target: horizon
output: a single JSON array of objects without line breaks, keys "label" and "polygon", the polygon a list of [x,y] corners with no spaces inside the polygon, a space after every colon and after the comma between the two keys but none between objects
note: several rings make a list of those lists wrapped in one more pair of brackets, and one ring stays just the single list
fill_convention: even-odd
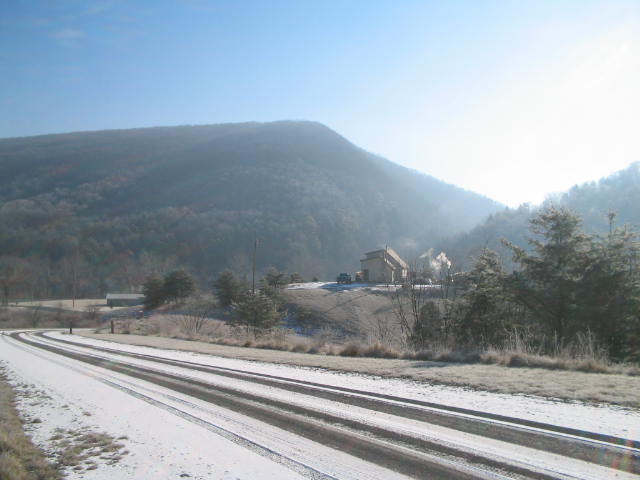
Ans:
[{"label": "horizon", "polygon": [[514,207],[524,203],[540,204],[546,197],[607,176],[640,160],[640,141],[634,129],[635,112],[640,108],[640,3],[628,0],[603,3],[595,1],[483,2],[464,1],[445,3],[409,1],[398,4],[361,2],[270,2],[246,1],[220,4],[197,0],[131,5],[116,1],[101,0],[50,5],[46,2],[6,5],[0,31],[0,107],[0,138],[117,129],[301,119],[322,123],[362,148],[391,161]]}]

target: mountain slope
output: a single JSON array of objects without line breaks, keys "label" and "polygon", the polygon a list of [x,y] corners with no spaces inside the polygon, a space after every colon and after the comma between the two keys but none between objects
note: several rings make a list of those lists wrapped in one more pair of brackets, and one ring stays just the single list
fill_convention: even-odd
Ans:
[{"label": "mountain slope", "polygon": [[627,225],[637,231],[640,223],[640,163],[636,162],[627,168],[600,180],[574,186],[568,191],[547,200],[539,207],[524,205],[516,209],[507,209],[490,215],[486,220],[469,231],[455,236],[440,243],[440,247],[456,260],[460,268],[466,268],[471,264],[472,260],[485,246],[501,253],[505,262],[509,266],[510,252],[501,246],[500,239],[505,238],[522,247],[528,247],[527,239],[530,235],[528,229],[530,219],[542,208],[554,205],[568,208],[579,214],[583,220],[583,226],[586,231],[592,233],[606,233],[609,227],[607,216],[609,212],[616,212],[615,226]]},{"label": "mountain slope", "polygon": [[310,122],[273,122],[156,128],[76,133],[0,140],[0,246],[4,255],[28,260],[27,268],[58,270],[60,278],[31,289],[56,294],[69,288],[64,271],[84,269],[87,291],[134,287],[145,274],[169,268],[168,264],[186,266],[203,280],[227,266],[248,273],[255,234],[259,237],[258,268],[270,265],[307,275],[332,276],[339,270],[355,270],[362,252],[388,244],[405,254],[412,255],[443,237],[468,229],[501,206],[493,201],[400,166],[362,150],[323,125]]}]

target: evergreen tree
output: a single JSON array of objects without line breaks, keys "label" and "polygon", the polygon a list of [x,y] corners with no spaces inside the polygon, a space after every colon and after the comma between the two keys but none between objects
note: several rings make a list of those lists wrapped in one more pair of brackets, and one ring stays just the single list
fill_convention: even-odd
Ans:
[{"label": "evergreen tree", "polygon": [[215,294],[221,306],[225,307],[237,302],[240,300],[243,294],[248,289],[244,282],[237,278],[233,272],[229,269],[222,271],[214,282]]},{"label": "evergreen tree", "polygon": [[167,274],[164,279],[164,291],[167,300],[177,302],[185,299],[195,292],[195,283],[193,278],[184,270],[176,270]]},{"label": "evergreen tree", "polygon": [[505,287],[505,280],[506,276],[499,257],[497,253],[485,248],[476,261],[474,267],[469,273],[467,281],[468,287],[463,299],[465,304],[464,311],[459,327],[459,336],[476,345],[483,343],[487,346],[499,343],[508,329],[511,325],[509,316],[507,312],[507,306],[510,302]]},{"label": "evergreen tree", "polygon": [[166,298],[163,279],[157,276],[149,276],[144,283],[142,291],[145,296],[144,301],[144,305],[145,309],[152,309],[156,308],[165,302]]},{"label": "evergreen tree", "polygon": [[247,292],[234,306],[234,313],[232,323],[244,326],[248,335],[250,329],[260,331],[267,330],[276,326],[284,316],[284,312],[280,310],[277,303],[268,296],[260,292],[255,293]]},{"label": "evergreen tree", "polygon": [[564,341],[583,327],[580,323],[579,292],[586,272],[591,262],[591,238],[581,230],[581,220],[577,215],[566,209],[551,207],[540,212],[530,221],[530,229],[537,237],[528,239],[533,251],[528,251],[507,242],[514,254],[514,261],[520,265],[520,270],[513,273],[509,283],[516,300],[525,306],[541,324],[548,334],[556,335],[560,341]]},{"label": "evergreen tree", "polygon": [[640,246],[637,241],[637,235],[624,228],[614,228],[613,223],[616,214],[609,214],[610,227],[608,236],[595,236],[592,243],[592,262],[584,277],[580,293],[580,312],[586,325],[602,344],[608,347],[610,357],[620,359],[631,354],[635,349],[631,342],[638,324],[638,317],[640,310]]}]

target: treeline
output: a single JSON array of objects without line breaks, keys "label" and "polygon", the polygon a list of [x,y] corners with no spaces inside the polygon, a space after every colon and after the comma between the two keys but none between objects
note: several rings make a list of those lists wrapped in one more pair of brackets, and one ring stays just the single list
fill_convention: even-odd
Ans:
[{"label": "treeline", "polygon": [[[305,281],[299,273],[285,274],[272,266],[256,284],[250,284],[245,277],[240,277],[230,270],[225,270],[218,275],[211,286],[215,301],[208,300],[199,293],[192,276],[183,270],[174,270],[163,277],[149,276],[146,280],[143,288],[145,309],[152,310],[167,304],[180,305],[188,311],[187,317],[201,316],[201,322],[190,322],[191,327],[204,325],[206,318],[215,308],[226,309],[226,322],[232,326],[240,326],[247,335],[259,336],[280,325],[287,314],[284,304],[282,291],[289,283],[299,283]],[[191,333],[198,333],[198,329],[192,329]]]},{"label": "treeline", "polygon": [[557,354],[559,350],[580,346],[601,349],[613,360],[640,361],[640,249],[637,233],[625,227],[615,227],[616,214],[609,213],[609,231],[605,234],[589,234],[583,231],[581,217],[565,208],[549,207],[540,211],[530,220],[529,248],[523,248],[505,240],[504,245],[512,254],[513,270],[508,272],[504,269],[498,253],[484,248],[469,272],[457,278],[457,282],[464,283],[464,293],[454,298],[435,300],[424,294],[415,286],[407,287],[398,297],[396,310],[404,316],[404,329],[408,342],[416,349],[430,348],[435,345],[480,350],[523,342],[537,353]]}]

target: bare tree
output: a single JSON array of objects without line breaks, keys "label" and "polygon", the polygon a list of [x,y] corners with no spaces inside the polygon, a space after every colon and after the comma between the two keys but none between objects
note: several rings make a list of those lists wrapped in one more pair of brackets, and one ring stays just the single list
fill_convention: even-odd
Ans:
[{"label": "bare tree", "polygon": [[182,331],[190,336],[195,336],[199,334],[210,318],[215,308],[215,304],[212,298],[202,297],[193,298],[188,304],[186,304],[181,314],[176,317],[180,328]]},{"label": "bare tree", "polygon": [[98,306],[96,305],[87,305],[84,310],[85,316],[85,318],[93,323],[97,324],[100,317],[100,310]]},{"label": "bare tree", "polygon": [[29,314],[29,321],[30,325],[32,328],[36,328],[40,325],[42,309],[42,306],[38,304],[31,308]]},{"label": "bare tree", "polygon": [[400,328],[404,343],[411,343],[415,327],[420,324],[421,316],[424,307],[429,299],[429,291],[426,285],[418,282],[418,277],[417,272],[423,272],[426,268],[425,264],[418,260],[412,260],[410,264],[409,281],[403,285],[392,285],[388,288],[392,290],[391,295],[392,308]]}]

